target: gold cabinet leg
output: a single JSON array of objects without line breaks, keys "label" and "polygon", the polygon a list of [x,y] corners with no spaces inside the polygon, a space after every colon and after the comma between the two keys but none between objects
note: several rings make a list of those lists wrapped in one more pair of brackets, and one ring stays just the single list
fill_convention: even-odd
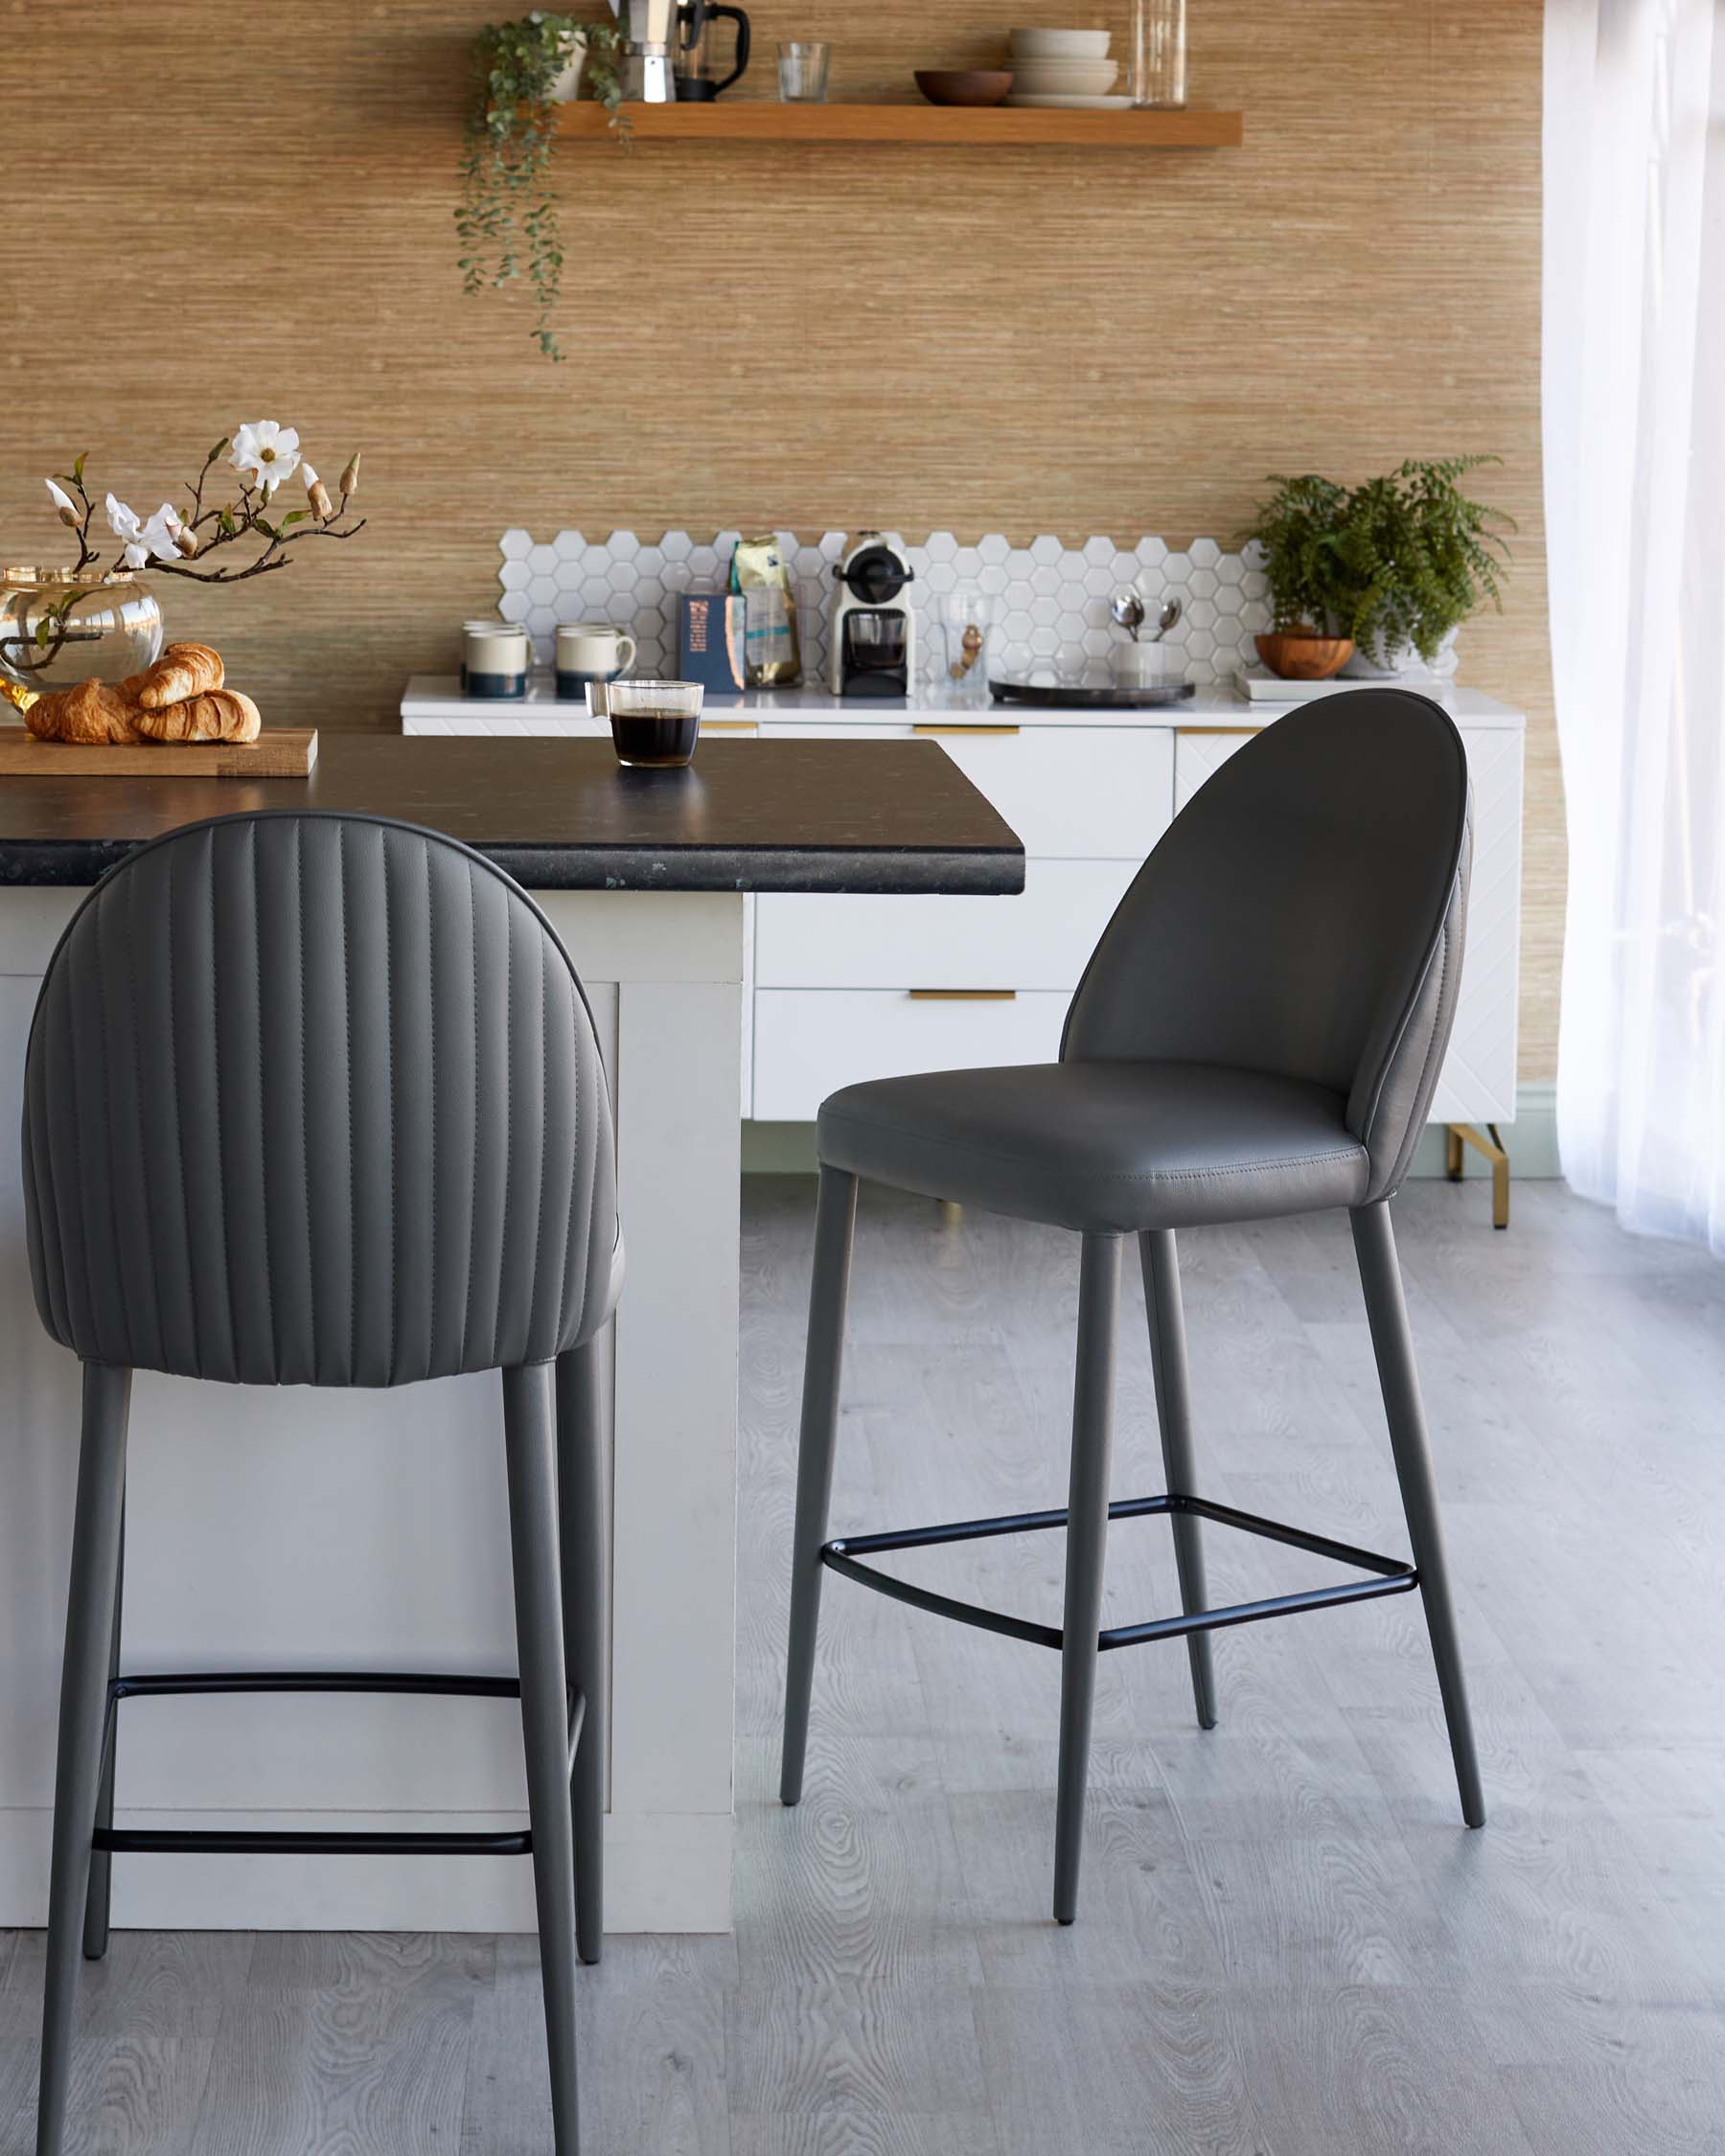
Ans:
[{"label": "gold cabinet leg", "polygon": [[1453,1181],[1461,1180],[1463,1169],[1463,1157],[1462,1138],[1459,1128],[1450,1124],[1445,1131],[1446,1154],[1446,1171],[1448,1179]]},{"label": "gold cabinet leg", "polygon": [[1495,1124],[1487,1126],[1495,1151],[1492,1160],[1493,1180],[1493,1225],[1496,1229],[1508,1229],[1510,1215],[1510,1161]]},{"label": "gold cabinet leg", "polygon": [[963,1216],[963,1205],[958,1202],[936,1200],[943,1227],[954,1227],[961,1224]]},{"label": "gold cabinet leg", "polygon": [[1482,1154],[1491,1165],[1493,1189],[1492,1207],[1493,1225],[1496,1229],[1507,1229],[1510,1216],[1510,1160],[1495,1123],[1488,1123],[1484,1132],[1474,1125],[1448,1125],[1446,1132],[1448,1173],[1452,1181],[1460,1175],[1461,1148],[1464,1142]]}]

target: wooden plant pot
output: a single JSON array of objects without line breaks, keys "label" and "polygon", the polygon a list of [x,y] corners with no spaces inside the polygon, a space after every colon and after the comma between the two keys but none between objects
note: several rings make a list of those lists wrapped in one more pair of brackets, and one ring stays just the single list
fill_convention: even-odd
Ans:
[{"label": "wooden plant pot", "polygon": [[1353,654],[1355,648],[1352,639],[1294,631],[1256,634],[1254,641],[1259,659],[1276,677],[1298,680],[1322,680],[1335,676]]}]

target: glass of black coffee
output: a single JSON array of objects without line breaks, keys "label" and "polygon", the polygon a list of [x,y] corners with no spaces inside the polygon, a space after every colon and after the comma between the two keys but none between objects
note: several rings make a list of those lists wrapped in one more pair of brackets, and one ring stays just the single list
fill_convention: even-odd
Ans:
[{"label": "glass of black coffee", "polygon": [[631,679],[607,683],[605,696],[615,753],[625,768],[647,769],[681,768],[691,764],[698,742],[703,695],[702,683]]}]

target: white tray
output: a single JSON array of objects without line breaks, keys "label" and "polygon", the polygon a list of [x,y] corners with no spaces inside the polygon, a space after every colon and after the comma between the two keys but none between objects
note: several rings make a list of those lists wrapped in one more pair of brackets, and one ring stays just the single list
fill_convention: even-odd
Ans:
[{"label": "white tray", "polygon": [[1312,700],[1333,693],[1372,685],[1369,681],[1335,677],[1320,680],[1286,679],[1273,675],[1262,665],[1237,669],[1236,677],[1245,696],[1253,702],[1287,703]]}]

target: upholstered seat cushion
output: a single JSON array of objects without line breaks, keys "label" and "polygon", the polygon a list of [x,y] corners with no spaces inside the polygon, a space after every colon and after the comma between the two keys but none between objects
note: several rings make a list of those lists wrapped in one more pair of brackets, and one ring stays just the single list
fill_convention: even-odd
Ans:
[{"label": "upholstered seat cushion", "polygon": [[1322,1086],[1224,1066],[1167,1062],[1070,1062],[936,1072],[850,1086],[826,1099],[819,1112],[817,1141],[821,1161],[903,1189],[1074,1229],[1128,1231],[1253,1220],[1363,1203],[1370,1175],[1367,1149],[1346,1128],[1344,1096]]}]

